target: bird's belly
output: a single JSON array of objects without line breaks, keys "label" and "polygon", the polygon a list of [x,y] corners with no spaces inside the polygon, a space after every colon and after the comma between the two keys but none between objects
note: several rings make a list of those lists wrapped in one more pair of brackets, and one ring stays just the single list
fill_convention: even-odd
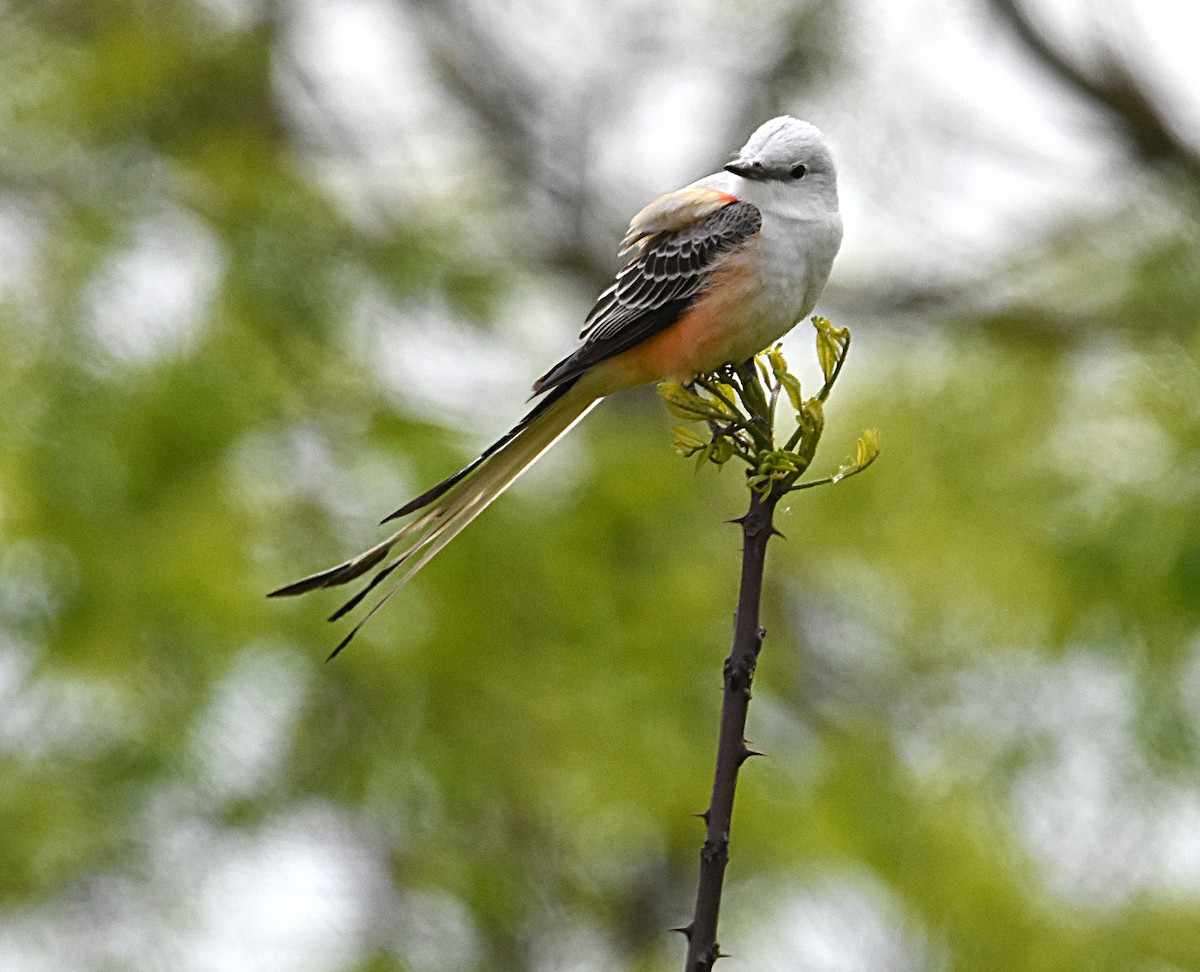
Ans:
[{"label": "bird's belly", "polygon": [[728,260],[705,290],[677,321],[659,333],[612,360],[613,389],[670,378],[688,381],[697,375],[712,372],[727,363],[740,363],[777,340],[793,326],[797,318],[795,311],[802,299],[765,289],[750,253]]}]

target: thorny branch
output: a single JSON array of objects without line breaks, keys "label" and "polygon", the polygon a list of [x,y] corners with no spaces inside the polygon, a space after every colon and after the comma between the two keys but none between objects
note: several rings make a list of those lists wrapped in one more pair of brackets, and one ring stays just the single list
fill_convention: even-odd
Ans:
[{"label": "thorny branch", "polygon": [[[659,387],[671,413],[685,421],[707,423],[708,440],[687,428],[676,429],[676,446],[682,454],[721,466],[735,457],[746,464],[750,498],[749,510],[738,520],[743,532],[742,569],[732,648],[724,666],[724,687],[716,765],[710,804],[701,816],[706,822],[693,920],[679,929],[689,941],[685,972],[709,972],[720,955],[716,934],[729,846],[733,807],[740,766],[755,753],[745,742],[745,729],[753,679],[765,632],[759,622],[767,543],[776,532],[772,521],[777,503],[791,491],[835,482],[863,471],[878,455],[878,431],[869,429],[861,435],[854,458],[828,477],[800,482],[811,463],[823,429],[823,407],[848,355],[850,331],[833,327],[827,319],[813,318],[824,383],[815,396],[804,400],[798,379],[792,375],[778,347],[740,365],[698,379],[690,388],[671,382]],[[786,397],[795,414],[796,427],[781,449],[775,444],[775,426],[779,402]]]}]

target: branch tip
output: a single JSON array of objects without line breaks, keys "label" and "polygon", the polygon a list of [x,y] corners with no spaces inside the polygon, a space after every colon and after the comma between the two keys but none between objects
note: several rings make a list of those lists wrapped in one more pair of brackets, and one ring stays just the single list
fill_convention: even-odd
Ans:
[{"label": "branch tip", "polygon": [[[818,357],[825,380],[816,395],[806,400],[778,345],[756,357],[700,377],[690,387],[669,383],[659,389],[672,413],[690,423],[704,423],[702,430],[676,429],[676,447],[681,454],[720,467],[735,458],[744,463],[751,502],[743,515],[725,522],[742,527],[742,571],[736,611],[733,616],[733,643],[723,669],[723,696],[712,794],[708,809],[695,815],[706,822],[705,838],[701,848],[694,916],[687,926],[675,929],[689,939],[684,972],[711,972],[717,960],[728,956],[718,946],[716,935],[724,878],[728,860],[732,814],[740,766],[751,757],[766,755],[751,746],[744,733],[757,661],[767,632],[759,622],[767,547],[772,536],[787,538],[773,523],[778,503],[789,492],[810,485],[837,482],[866,468],[878,454],[878,434],[872,430],[861,434],[854,458],[825,479],[805,480],[825,426],[824,407],[846,359],[850,341],[848,329],[834,327],[826,318],[814,318]],[[779,409],[790,405],[796,422],[781,449],[774,439]]]}]

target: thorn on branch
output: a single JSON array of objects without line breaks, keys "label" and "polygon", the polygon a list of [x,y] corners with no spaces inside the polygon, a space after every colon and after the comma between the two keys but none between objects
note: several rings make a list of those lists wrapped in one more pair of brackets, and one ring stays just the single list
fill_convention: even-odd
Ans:
[{"label": "thorn on branch", "polygon": [[748,513],[740,521],[746,536],[749,538],[754,538],[761,534],[765,528],[773,531],[773,527],[763,523],[757,518],[750,520]]},{"label": "thorn on branch", "polygon": [[690,942],[691,940],[693,924],[690,921],[687,925],[670,928],[669,931],[680,933]]}]

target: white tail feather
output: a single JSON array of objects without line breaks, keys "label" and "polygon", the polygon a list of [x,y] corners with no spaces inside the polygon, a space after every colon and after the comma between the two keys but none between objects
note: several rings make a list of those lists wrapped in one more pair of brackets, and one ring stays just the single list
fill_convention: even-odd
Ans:
[{"label": "white tail feather", "polygon": [[538,412],[532,414],[466,475],[422,509],[417,516],[386,539],[344,563],[280,589],[275,595],[297,594],[322,587],[339,585],[362,575],[381,564],[401,544],[405,548],[378,569],[369,583],[329,618],[334,621],[359,604],[370,591],[420,552],[419,556],[364,615],[330,655],[331,659],[347,645],[361,627],[389,600],[536,461],[591,410],[598,401],[576,385]]}]

